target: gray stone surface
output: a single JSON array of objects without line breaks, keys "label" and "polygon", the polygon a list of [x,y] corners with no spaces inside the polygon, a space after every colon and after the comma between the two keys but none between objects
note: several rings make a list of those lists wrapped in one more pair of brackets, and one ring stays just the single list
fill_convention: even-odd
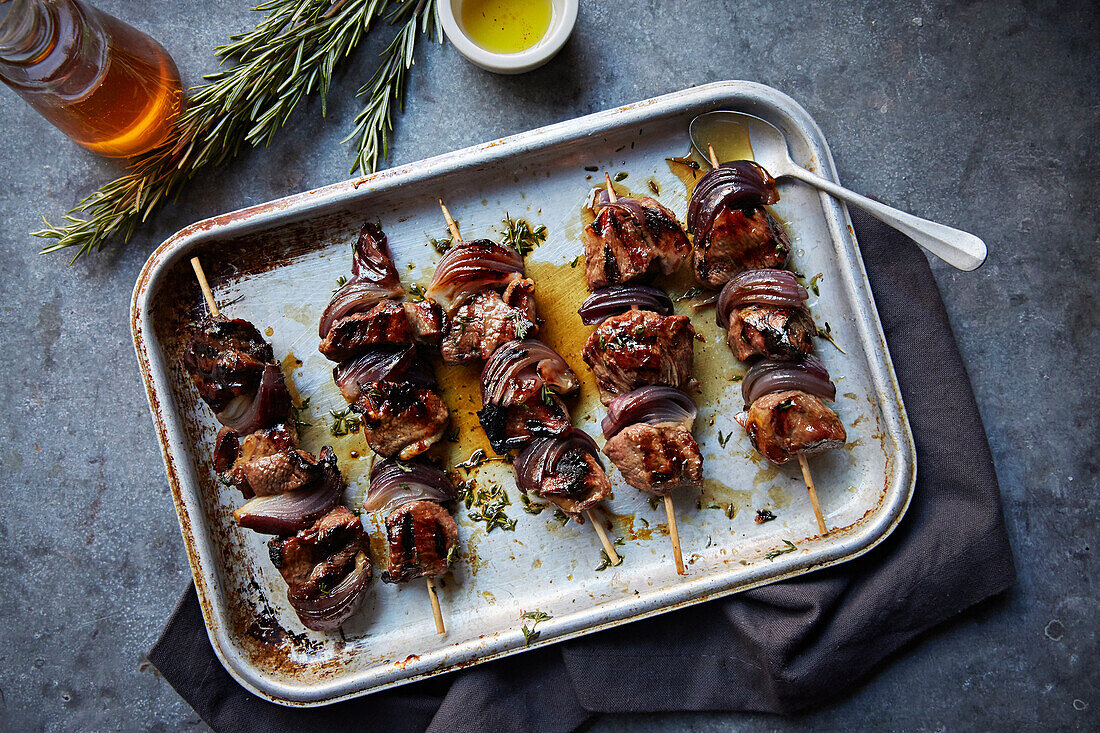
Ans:
[{"label": "gray stone surface", "polygon": [[[607,718],[595,730],[862,729],[1095,728],[1100,724],[1097,661],[1097,458],[1097,264],[1098,12],[1094,2],[724,2],[640,2],[584,2],[576,33],[552,65],[521,78],[493,77],[470,66],[450,47],[419,50],[406,113],[398,122],[393,162],[408,161],[695,84],[732,77],[763,81],[789,93],[810,109],[830,140],[843,181],[857,190],[985,236],[991,251],[988,265],[971,275],[934,265],[978,396],[1001,479],[1020,580],[1009,593],[942,627],[899,655],[845,699],[797,719],[721,714]],[[53,219],[119,168],[72,145],[6,89],[0,89],[0,275],[3,283],[3,375],[0,385],[0,582],[0,725],[15,730],[202,729],[204,725],[143,659],[190,577],[131,346],[127,314],[132,284],[149,251],[169,234],[197,219],[345,178],[352,154],[340,142],[355,114],[354,90],[371,72],[385,32],[351,58],[330,96],[326,120],[315,101],[298,112],[270,149],[248,152],[224,170],[206,174],[127,245],[68,267],[65,256],[37,256],[38,242],[27,235],[43,213]],[[151,32],[169,48],[190,83],[215,68],[209,48],[252,21],[245,2],[190,0],[153,4],[103,0],[98,5]]]}]

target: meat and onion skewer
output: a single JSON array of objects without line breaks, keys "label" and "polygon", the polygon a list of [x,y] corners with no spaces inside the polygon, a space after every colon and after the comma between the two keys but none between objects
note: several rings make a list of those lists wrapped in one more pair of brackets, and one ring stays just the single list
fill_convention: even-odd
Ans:
[{"label": "meat and onion skewer", "polygon": [[811,354],[817,329],[805,302],[809,295],[793,274],[784,269],[791,251],[785,230],[764,207],[778,201],[778,192],[769,173],[751,160],[720,164],[712,146],[707,146],[712,169],[697,183],[689,205],[689,221],[696,244],[696,278],[704,287],[721,287],[716,306],[716,321],[727,333],[727,342],[735,357],[743,361],[759,360],[748,371],[742,384],[746,410],[736,418],[747,431],[755,448],[777,466],[797,457],[821,535],[829,534],[806,457],[845,444],[846,433],[837,415],[823,401],[835,398],[835,389],[822,363]]},{"label": "meat and onion skewer", "polygon": [[337,630],[360,606],[372,576],[368,537],[358,517],[340,504],[345,486],[332,448],[325,445],[318,458],[299,448],[297,429],[290,417],[291,399],[271,348],[253,324],[242,320],[222,317],[197,256],[190,260],[211,314],[194,331],[182,359],[202,399],[209,405],[222,425],[214,449],[214,468],[230,486],[239,489],[248,501],[232,514],[241,527],[276,536],[268,542],[270,558],[288,585],[287,599],[303,624],[313,631]]},{"label": "meat and onion skewer", "polygon": [[605,529],[591,512],[612,490],[591,437],[572,426],[568,410],[561,398],[579,389],[579,379],[559,354],[533,337],[537,331],[532,281],[524,277],[523,259],[510,248],[485,240],[463,241],[458,226],[442,200],[438,201],[455,245],[445,254],[426,293],[429,298],[442,298],[447,304],[448,328],[443,337],[443,360],[448,363],[466,363],[480,358],[486,360],[482,373],[482,406],[477,415],[494,451],[501,455],[520,449],[513,463],[518,489],[542,497],[579,522],[588,517],[612,565],[621,561]]},{"label": "meat and onion skewer", "polygon": [[[361,415],[364,436],[370,448],[385,460],[373,468],[364,509],[379,512],[385,524],[389,546],[389,569],[381,575],[384,582],[401,583],[424,577],[438,634],[446,633],[435,581],[448,571],[457,541],[457,527],[444,505],[455,498],[449,481],[439,479],[438,470],[413,460],[441,438],[449,421],[449,410],[438,392],[434,374],[419,352],[420,345],[438,343],[445,328],[445,315],[433,300],[407,301],[383,230],[373,223],[364,224],[353,250],[352,275],[333,295],[319,322],[320,352],[338,365],[333,370],[334,381],[353,410]],[[412,500],[392,500],[394,493]]]},{"label": "meat and onion skewer", "polygon": [[[696,388],[693,373],[695,332],[688,318],[673,314],[672,302],[662,290],[631,282],[653,273],[673,274],[691,250],[683,231],[670,212],[653,199],[620,199],[606,173],[605,204],[585,231],[586,280],[593,292],[578,310],[585,324],[599,324],[584,346],[582,357],[595,374],[600,394],[609,411],[602,425],[606,442],[602,451],[620,470],[627,484],[663,499],[678,574],[686,573],[671,494],[677,488],[702,485],[702,456],[691,431],[696,413],[694,403],[684,390]],[[641,260],[659,264],[644,270],[628,263]],[[608,273],[620,273],[619,284],[608,285]]]}]

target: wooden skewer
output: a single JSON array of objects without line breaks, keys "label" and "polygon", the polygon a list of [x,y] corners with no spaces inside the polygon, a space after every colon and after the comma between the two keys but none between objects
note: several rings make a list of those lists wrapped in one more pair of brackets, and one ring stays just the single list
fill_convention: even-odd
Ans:
[{"label": "wooden skewer", "polygon": [[198,257],[191,257],[190,261],[209,309],[212,316],[218,317],[220,312]]},{"label": "wooden skewer", "polygon": [[449,231],[453,239],[456,243],[461,240],[458,226],[452,217],[449,211],[443,202],[443,201],[440,197],[439,204],[448,226]]},{"label": "wooden skewer", "polygon": [[426,582],[433,613],[437,633],[441,635],[446,633],[444,622],[434,580],[430,577],[426,577]]},{"label": "wooden skewer", "polygon": [[671,494],[664,495],[664,503],[670,534],[670,538],[673,546],[674,558],[678,575],[684,575],[686,571],[684,566],[681,547]]},{"label": "wooden skewer", "polygon": [[591,510],[586,510],[585,514],[596,531],[607,555],[613,565],[618,565],[621,561],[615,550],[613,545],[608,536],[605,529],[602,524],[598,522]]},{"label": "wooden skewer", "polygon": [[708,143],[708,149],[709,159],[713,168],[718,168],[720,165],[715,152],[712,145]]},{"label": "wooden skewer", "polygon": [[[678,574],[683,575],[685,572],[674,509],[671,497],[670,495],[664,495],[664,503],[668,524],[670,532],[670,536],[673,546],[674,557]],[[605,172],[605,180],[609,201],[614,204],[619,198],[614,190],[612,182],[610,178],[609,173]],[[637,305],[632,308],[637,310]]]},{"label": "wooden skewer", "polygon": [[815,487],[807,460],[804,454],[799,453],[798,457],[804,480],[807,487],[810,498],[819,530],[823,536],[828,534],[828,530],[825,523]]}]

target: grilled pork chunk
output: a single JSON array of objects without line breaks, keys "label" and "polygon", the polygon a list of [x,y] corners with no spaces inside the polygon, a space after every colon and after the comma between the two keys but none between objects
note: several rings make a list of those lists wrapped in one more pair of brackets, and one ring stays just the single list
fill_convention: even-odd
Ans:
[{"label": "grilled pork chunk", "polygon": [[[224,472],[230,485],[240,490],[246,498],[270,495],[298,489],[318,479],[321,470],[316,458],[307,452],[297,448],[298,438],[297,431],[293,423],[282,423],[255,432],[240,439],[226,428],[219,432],[219,446],[215,450],[215,468]],[[225,465],[228,449],[222,444],[223,440],[239,440],[231,465],[227,468],[218,468]]]},{"label": "grilled pork chunk", "polygon": [[838,417],[820,398],[804,392],[792,390],[768,394],[756,400],[746,412],[738,415],[738,420],[744,426],[757,450],[773,463],[784,464],[801,453],[811,455],[842,446],[846,441],[846,432]]},{"label": "grilled pork chunk", "polygon": [[672,212],[652,197],[620,198],[616,203],[606,203],[606,193],[602,193],[604,204],[599,210],[593,222],[584,229],[585,276],[590,289],[631,282],[655,274],[670,275],[678,270],[691,250],[686,235]]},{"label": "grilled pork chunk", "polygon": [[534,395],[525,403],[508,407],[486,405],[478,411],[478,417],[494,451],[499,455],[504,455],[512,448],[522,448],[534,437],[550,437],[563,435],[571,429],[569,412],[559,396],[551,392],[544,391]]},{"label": "grilled pork chunk", "polygon": [[576,450],[568,453],[560,459],[556,467],[557,471],[547,476],[539,495],[548,500],[577,521],[582,522],[584,512],[596,506],[611,493],[611,484],[603,468],[594,457],[581,450]]},{"label": "grilled pork chunk", "polygon": [[[317,630],[335,629],[355,612],[361,603],[366,582],[370,580],[369,538],[356,515],[344,506],[338,506],[319,519],[311,526],[294,535],[272,539],[268,544],[270,558],[288,585],[288,598],[307,627]],[[344,589],[343,597],[334,597],[346,580],[354,574],[358,581],[353,589]]]},{"label": "grilled pork chunk", "polygon": [[229,319],[222,316],[208,316],[191,329],[191,337],[184,350],[183,362],[203,400],[216,412],[221,412],[235,397],[255,395],[266,365],[273,363],[273,350],[253,324],[243,319]]},{"label": "grilled pork chunk", "polygon": [[653,425],[640,423],[625,428],[608,440],[603,449],[604,454],[617,466],[628,484],[647,493],[663,496],[681,487],[700,487],[702,480],[702,457],[697,443],[692,435],[683,425],[678,423]]},{"label": "grilled pork chunk", "polygon": [[666,385],[686,390],[693,388],[696,383],[693,377],[693,343],[695,332],[687,316],[664,316],[651,311],[633,310],[610,318],[603,322],[588,339],[582,352],[583,359],[592,369],[597,381],[603,403],[608,404],[615,396],[645,385]]},{"label": "grilled pork chunk", "polygon": [[414,334],[403,304],[394,300],[382,300],[368,311],[356,313],[336,320],[328,334],[318,347],[320,352],[328,359],[339,362],[353,358],[371,346],[380,345],[400,345],[412,343]]},{"label": "grilled pork chunk", "polygon": [[748,210],[724,208],[716,217],[708,236],[694,242],[693,265],[695,277],[700,284],[709,288],[719,289],[734,276],[746,270],[784,267],[791,253],[791,246],[786,230],[764,206]]},{"label": "grilled pork chunk", "polygon": [[445,317],[442,309],[439,304],[428,299],[415,302],[404,302],[404,306],[409,323],[417,341],[428,344],[438,344],[442,337],[445,326]]},{"label": "grilled pork chunk", "polygon": [[372,449],[385,458],[397,457],[407,460],[423,452],[440,439],[449,419],[449,412],[445,403],[435,391],[407,382],[378,381],[360,385],[360,394],[351,408],[361,414],[365,439]]},{"label": "grilled pork chunk", "polygon": [[422,577],[436,578],[445,574],[449,566],[451,552],[457,542],[458,536],[456,522],[443,506],[433,501],[415,501],[401,506],[392,512],[385,521],[389,546],[389,567],[382,575],[382,581],[389,583],[400,583]]},{"label": "grilled pork chunk", "polygon": [[499,346],[510,341],[533,337],[537,331],[533,280],[523,278],[515,280],[509,284],[502,294],[492,290],[487,290],[477,293],[452,309],[442,341],[441,350],[444,362],[448,364],[458,364],[487,359]]},{"label": "grilled pork chunk", "polygon": [[777,358],[800,356],[812,352],[816,328],[812,317],[807,309],[764,305],[747,305],[731,313],[727,343],[738,360],[746,361],[762,356]]}]

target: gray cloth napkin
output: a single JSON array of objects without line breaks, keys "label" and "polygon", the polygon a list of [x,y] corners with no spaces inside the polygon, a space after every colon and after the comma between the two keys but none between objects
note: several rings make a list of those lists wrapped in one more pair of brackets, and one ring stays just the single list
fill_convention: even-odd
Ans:
[{"label": "gray cloth napkin", "polygon": [[857,560],[797,578],[434,679],[323,708],[290,709],[257,699],[234,682],[217,660],[207,639],[194,588],[187,591],[148,658],[182,696],[214,730],[333,731],[349,729],[387,731],[571,731],[601,712],[754,711],[792,713],[837,697],[869,674],[887,656],[929,628],[1010,586],[1015,573],[1000,503],[999,489],[981,418],[928,261],[910,239],[855,210],[852,217],[916,441],[918,473],[914,497],[905,518],[886,541]]}]

